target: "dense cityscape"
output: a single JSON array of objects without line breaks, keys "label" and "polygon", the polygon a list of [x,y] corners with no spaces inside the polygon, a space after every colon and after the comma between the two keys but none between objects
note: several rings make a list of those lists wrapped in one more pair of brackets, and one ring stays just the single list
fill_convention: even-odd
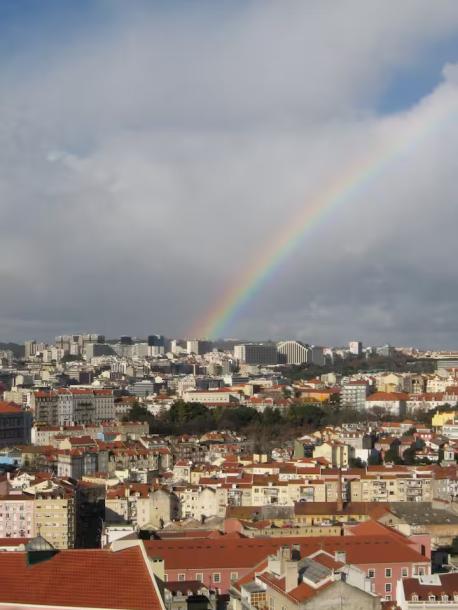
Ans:
[{"label": "dense cityscape", "polygon": [[456,261],[458,126],[458,0],[0,0],[0,610],[458,610],[458,287]]},{"label": "dense cityscape", "polygon": [[[109,607],[117,607],[111,596],[120,595],[110,575],[129,580],[129,607],[202,608],[210,610],[321,607],[341,595],[360,608],[399,607],[403,610],[455,602],[458,588],[458,354],[388,346],[364,347],[360,341],[350,341],[346,347],[325,348],[296,341],[256,342],[173,340],[154,334],[142,339],[126,336],[109,340],[99,334],[60,335],[50,344],[29,340],[23,345],[11,344],[1,351],[0,454],[0,571],[17,573],[11,584],[0,596],[10,603],[41,603],[39,581],[78,576],[78,591],[57,587],[51,597],[58,606],[96,605],[102,593]],[[37,565],[30,577],[37,586],[15,589],[15,581],[29,581],[28,564]],[[96,572],[104,583],[100,588],[86,587]],[[17,561],[25,552],[28,563]]]}]

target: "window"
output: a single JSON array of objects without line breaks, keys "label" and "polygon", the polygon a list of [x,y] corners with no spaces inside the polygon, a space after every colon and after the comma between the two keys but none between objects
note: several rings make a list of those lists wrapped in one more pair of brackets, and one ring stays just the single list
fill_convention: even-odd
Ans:
[{"label": "window", "polygon": [[385,583],[385,593],[391,593],[392,587],[391,583]]},{"label": "window", "polygon": [[448,600],[448,596],[447,594],[443,594],[441,598],[443,600],[441,601],[447,602]]},{"label": "window", "polygon": [[179,573],[178,576],[178,581],[183,582],[181,581],[185,581],[185,574],[183,573]]},{"label": "window", "polygon": [[392,576],[392,572],[391,568],[386,568],[385,571],[385,576],[386,578],[390,578]]},{"label": "window", "polygon": [[435,601],[436,600],[436,596],[433,594],[429,594],[428,598],[430,602],[431,601]]},{"label": "window", "polygon": [[231,572],[230,577],[231,581],[239,580],[238,579],[238,572]]},{"label": "window", "polygon": [[391,601],[391,595],[385,595],[385,601]]},{"label": "window", "polygon": [[195,578],[196,581],[203,582],[203,574],[201,573],[196,573]]},{"label": "window", "polygon": [[419,599],[417,594],[415,593],[411,595],[411,601],[415,602],[419,601],[417,600]]},{"label": "window", "polygon": [[220,583],[221,581],[221,577],[220,573],[213,573],[213,582],[216,583]]},{"label": "window", "polygon": [[367,574],[368,578],[375,578],[375,569],[368,569],[368,570]]},{"label": "window", "polygon": [[408,577],[409,575],[409,571],[408,567],[405,567],[401,568],[401,576],[404,577]]}]

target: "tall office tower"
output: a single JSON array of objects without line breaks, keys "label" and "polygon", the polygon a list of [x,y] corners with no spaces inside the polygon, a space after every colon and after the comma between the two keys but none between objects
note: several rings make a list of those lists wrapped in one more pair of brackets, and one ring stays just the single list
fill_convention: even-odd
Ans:
[{"label": "tall office tower", "polygon": [[349,349],[350,353],[357,356],[361,356],[362,354],[362,342],[360,341],[350,341],[348,345],[349,345]]},{"label": "tall office tower", "polygon": [[277,364],[278,360],[278,353],[276,345],[259,343],[249,343],[245,344],[239,344],[234,347],[234,356],[240,363],[251,364],[263,364],[267,365],[272,364]]},{"label": "tall office tower", "polygon": [[68,335],[63,335],[61,336],[56,336],[55,339],[54,345],[58,348],[63,350],[67,352],[69,352],[70,348],[70,345],[72,341],[72,336]]},{"label": "tall office tower", "polygon": [[159,335],[155,334],[157,335],[152,335],[148,336],[147,340],[148,348],[148,356],[156,356],[161,355],[165,353],[165,339],[163,335]]},{"label": "tall office tower", "polygon": [[27,340],[29,341],[25,341],[25,359],[28,360],[36,354],[37,350],[37,344],[35,340]]},{"label": "tall office tower", "polygon": [[188,354],[202,355],[212,351],[213,347],[212,342],[203,340],[191,339],[193,340],[187,340],[186,345],[186,350]]},{"label": "tall office tower", "polygon": [[147,339],[147,342],[149,346],[160,347],[160,346],[164,347],[165,345],[165,339],[163,335],[153,334],[155,335],[149,335]]}]

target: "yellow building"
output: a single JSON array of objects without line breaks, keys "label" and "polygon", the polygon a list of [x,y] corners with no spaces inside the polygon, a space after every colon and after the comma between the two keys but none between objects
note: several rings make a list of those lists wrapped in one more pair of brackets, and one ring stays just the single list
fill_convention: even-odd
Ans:
[{"label": "yellow building", "polygon": [[457,416],[458,411],[438,411],[432,418],[432,424],[433,428],[442,428],[443,425],[449,422],[453,422]]},{"label": "yellow building", "polygon": [[54,489],[49,491],[38,491],[35,495],[35,521],[36,531],[52,545],[55,549],[67,549],[74,548],[76,524],[75,517],[75,502],[74,495],[66,490],[62,489]]}]

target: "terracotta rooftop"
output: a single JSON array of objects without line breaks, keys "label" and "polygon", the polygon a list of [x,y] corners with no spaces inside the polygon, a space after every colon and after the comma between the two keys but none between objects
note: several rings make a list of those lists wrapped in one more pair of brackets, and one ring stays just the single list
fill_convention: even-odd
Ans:
[{"label": "terracotta rooftop", "polygon": [[20,413],[22,412],[22,408],[18,405],[12,402],[10,402],[0,401],[0,414],[5,413],[5,414],[10,413]]},{"label": "terracotta rooftop", "polygon": [[[219,568],[251,568],[285,544],[285,538],[229,539],[221,537],[217,539],[163,540],[145,541],[145,547],[150,557],[163,557],[166,569],[187,569],[192,564],[196,569]],[[408,544],[388,535],[362,536],[333,536],[317,538],[293,537],[288,538],[288,544],[298,544],[301,548],[301,556],[309,555],[321,549],[332,554],[336,551],[344,551],[349,562],[355,564],[380,563],[417,562],[429,563],[428,559],[421,555]]]},{"label": "terracotta rooftop", "polygon": [[56,553],[52,558],[33,564],[28,563],[26,552],[0,552],[0,603],[7,604],[38,605],[89,608],[95,609],[116,608],[122,610],[159,610],[163,607],[149,573],[140,545],[120,551],[114,552],[110,550],[95,549],[91,550],[67,550]]}]

